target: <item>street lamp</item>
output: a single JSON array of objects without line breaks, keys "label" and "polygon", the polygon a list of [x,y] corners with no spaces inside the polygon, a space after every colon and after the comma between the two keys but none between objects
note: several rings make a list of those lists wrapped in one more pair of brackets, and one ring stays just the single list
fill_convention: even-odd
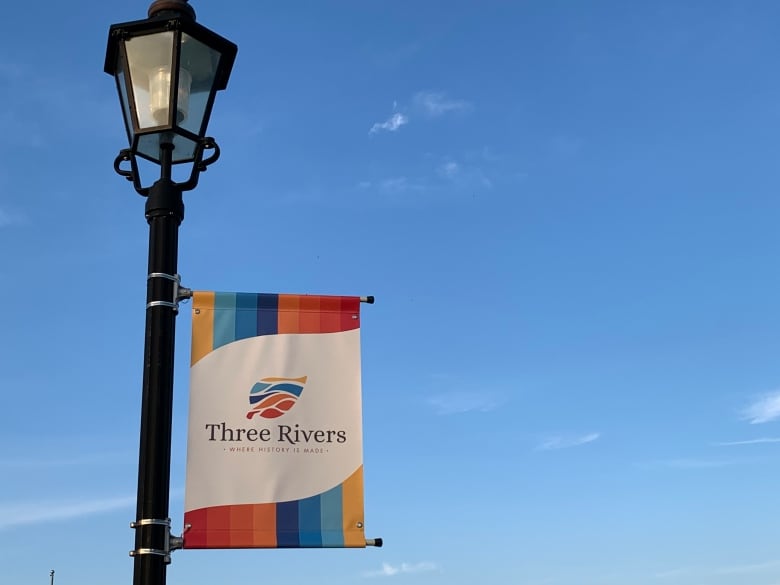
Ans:
[{"label": "street lamp", "polygon": [[[237,51],[236,45],[197,23],[194,10],[185,0],[156,0],[150,6],[147,19],[110,26],[104,71],[115,77],[130,147],[122,150],[114,163],[115,171],[133,183],[137,192],[146,197],[145,216],[150,227],[149,245],[145,341],[136,521],[131,524],[135,528],[134,585],[164,585],[171,551],[177,544],[170,534],[169,499],[175,322],[178,300],[183,297],[177,272],[178,228],[184,217],[183,192],[195,188],[200,173],[219,157],[219,147],[206,131],[216,92],[226,88]],[[160,178],[150,187],[143,186],[138,170],[137,156],[160,166]],[[173,165],[190,165],[189,179],[177,183],[172,178]]]}]

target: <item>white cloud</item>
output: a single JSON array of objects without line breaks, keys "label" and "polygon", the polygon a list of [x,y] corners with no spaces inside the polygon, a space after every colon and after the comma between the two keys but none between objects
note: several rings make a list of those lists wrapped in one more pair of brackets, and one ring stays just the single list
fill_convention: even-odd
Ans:
[{"label": "white cloud", "polygon": [[676,458],[678,459],[661,460],[637,464],[641,467],[648,468],[666,468],[687,470],[698,469],[710,469],[721,468],[729,466],[749,463],[753,460],[745,459],[721,459],[699,458]]},{"label": "white cloud", "polygon": [[419,193],[425,191],[426,185],[422,182],[415,180],[409,180],[407,177],[401,176],[399,177],[388,178],[379,182],[378,185],[379,189],[385,194],[397,196],[406,193]]},{"label": "white cloud", "polygon": [[583,435],[558,435],[549,437],[543,441],[537,446],[537,450],[543,451],[565,449],[584,445],[600,439],[601,433],[594,432]]},{"label": "white cloud", "polygon": [[441,165],[438,169],[438,173],[442,176],[448,178],[454,178],[459,173],[460,169],[459,164],[453,161],[449,161]]},{"label": "white cloud", "polygon": [[422,109],[427,115],[437,117],[452,112],[464,111],[471,108],[471,104],[467,101],[450,99],[443,93],[430,91],[423,91],[416,93],[413,99],[415,105]]},{"label": "white cloud", "polygon": [[24,223],[25,219],[22,215],[13,213],[0,208],[0,227],[6,227],[12,225],[20,224]]},{"label": "white cloud", "polygon": [[494,410],[499,405],[499,401],[492,396],[469,393],[460,393],[456,392],[433,396],[428,399],[428,403],[432,406],[436,414],[441,415],[447,415],[460,414],[468,412],[488,412]]},{"label": "white cloud", "polygon": [[581,138],[575,136],[565,135],[559,135],[550,139],[549,144],[554,155],[561,158],[570,159],[577,156],[582,150],[584,142]]},{"label": "white cloud", "polygon": [[780,560],[770,560],[763,562],[748,564],[714,567],[683,567],[656,573],[655,578],[662,579],[682,577],[687,576],[689,581],[692,576],[736,575],[740,574],[759,573],[773,571],[780,565]]},{"label": "white cloud", "polygon": [[369,131],[369,134],[373,134],[383,130],[391,132],[396,132],[402,125],[408,124],[409,120],[407,116],[399,112],[395,112],[390,118],[383,122],[378,122],[374,124]]},{"label": "white cloud", "polygon": [[752,424],[760,424],[772,421],[780,417],[780,391],[776,391],[766,394],[756,400],[745,409],[742,414],[744,419],[748,420]]},{"label": "white cloud", "polygon": [[705,459],[698,459],[685,458],[681,459],[674,459],[662,462],[664,466],[680,469],[703,469],[724,467],[736,464],[738,462],[731,460]]},{"label": "white cloud", "polygon": [[396,192],[405,191],[408,186],[408,181],[406,177],[396,177],[394,178],[390,178],[383,180],[380,184],[381,190],[389,192]]},{"label": "white cloud", "polygon": [[379,570],[368,571],[363,573],[363,577],[386,577],[395,576],[401,574],[417,573],[435,571],[439,569],[438,564],[431,562],[407,563],[402,563],[399,565],[391,565],[390,563],[384,562]]},{"label": "white cloud", "polygon": [[22,468],[51,468],[77,466],[85,466],[97,464],[111,464],[126,465],[134,462],[133,453],[111,452],[109,453],[87,454],[70,457],[47,459],[26,458],[10,459],[0,459],[0,469],[5,467]]},{"label": "white cloud", "polygon": [[490,189],[493,185],[492,181],[486,176],[482,169],[476,166],[465,166],[453,160],[448,160],[436,168],[436,172],[438,176],[449,181],[452,185],[467,189]]},{"label": "white cloud", "polygon": [[94,499],[66,502],[41,502],[19,503],[19,502],[0,504],[0,530],[16,526],[47,523],[103,513],[119,509],[132,508],[136,502],[136,496],[121,497],[104,499]]},{"label": "white cloud", "polygon": [[763,444],[780,443],[780,438],[766,437],[768,438],[761,438],[746,440],[738,441],[722,442],[714,443],[715,446],[739,446],[748,445]]},{"label": "white cloud", "polygon": [[[122,509],[132,508],[136,505],[137,497],[133,495],[119,497],[98,499],[92,498],[78,500],[21,502],[10,502],[0,503],[0,530],[23,525],[43,524],[104,513]],[[172,501],[181,500],[184,493],[184,488],[175,486],[170,488],[170,497]]]}]

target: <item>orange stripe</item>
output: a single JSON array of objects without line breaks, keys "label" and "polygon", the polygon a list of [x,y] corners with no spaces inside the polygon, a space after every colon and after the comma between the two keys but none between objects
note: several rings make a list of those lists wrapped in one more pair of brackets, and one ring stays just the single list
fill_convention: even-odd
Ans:
[{"label": "orange stripe", "polygon": [[300,332],[300,295],[280,294],[278,302],[278,334],[292,334]]},{"label": "orange stripe", "polygon": [[274,405],[283,400],[289,400],[290,396],[286,394],[281,393],[273,395],[263,400],[252,409],[256,410],[268,407]]},{"label": "orange stripe", "polygon": [[300,326],[299,333],[321,333],[320,322],[320,313],[321,297],[314,295],[304,295],[299,296],[300,308]]},{"label": "orange stripe", "polygon": [[298,382],[302,384],[305,384],[307,380],[307,376],[297,377],[299,378],[275,377],[268,377],[260,379],[263,382],[278,382],[291,381]]},{"label": "orange stripe", "polygon": [[343,528],[344,536],[344,547],[365,547],[364,516],[363,465],[361,465],[342,485]]},{"label": "orange stripe", "polygon": [[227,506],[229,510],[229,523],[227,529],[229,532],[229,542],[231,548],[249,548],[253,546],[253,506],[249,504],[233,505]]},{"label": "orange stripe", "polygon": [[215,295],[214,292],[197,291],[193,293],[192,328],[191,365],[193,365],[213,350],[213,326]]},{"label": "orange stripe", "polygon": [[253,510],[253,546],[260,548],[274,548],[277,546],[276,533],[276,504],[271,503],[267,504],[256,504],[252,506]]}]

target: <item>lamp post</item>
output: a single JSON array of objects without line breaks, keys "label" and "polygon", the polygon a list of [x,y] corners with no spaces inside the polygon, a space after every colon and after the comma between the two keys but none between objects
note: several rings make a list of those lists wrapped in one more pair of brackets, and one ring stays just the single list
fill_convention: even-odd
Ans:
[{"label": "lamp post", "polygon": [[[147,19],[111,25],[104,70],[115,77],[130,147],[122,150],[114,163],[115,171],[133,183],[137,192],[146,198],[145,214],[149,227],[149,246],[144,361],[141,416],[136,519],[132,526],[135,530],[134,567],[134,585],[164,585],[171,551],[169,504],[175,322],[178,300],[182,298],[177,271],[178,229],[184,217],[183,193],[196,187],[200,173],[219,157],[219,147],[206,131],[216,92],[225,88],[237,53],[236,45],[197,23],[194,10],[185,0],[156,0],[150,6]],[[137,163],[138,156],[160,166],[160,178],[150,186],[143,186]],[[176,183],[171,176],[174,165],[190,165],[189,179]]]}]

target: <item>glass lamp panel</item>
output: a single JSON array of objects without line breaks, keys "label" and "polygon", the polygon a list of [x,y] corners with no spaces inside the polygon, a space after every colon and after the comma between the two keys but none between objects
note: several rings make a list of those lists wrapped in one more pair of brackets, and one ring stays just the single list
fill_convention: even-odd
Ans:
[{"label": "glass lamp panel", "polygon": [[159,163],[161,159],[160,145],[163,141],[171,143],[175,146],[172,153],[172,161],[174,164],[186,162],[194,160],[195,151],[197,146],[197,142],[185,136],[166,132],[167,133],[152,133],[139,136],[137,142],[136,151],[140,156]]},{"label": "glass lamp panel", "polygon": [[171,73],[174,54],[174,30],[129,38],[125,41],[125,45],[136,114],[139,131],[161,126],[171,125],[170,106],[172,99],[172,78]]},{"label": "glass lamp panel", "polygon": [[188,34],[183,33],[180,56],[180,80],[188,77],[191,81],[186,106],[182,98],[182,93],[180,88],[178,109],[180,114],[184,114],[178,126],[201,137],[205,134],[210,103],[221,54]]},{"label": "glass lamp panel", "polygon": [[132,144],[134,133],[134,122],[130,105],[130,98],[128,91],[127,71],[126,71],[124,55],[118,61],[115,75],[119,91],[122,109],[129,140]]},{"label": "glass lamp panel", "polygon": [[197,143],[191,139],[177,133],[173,138],[174,149],[172,155],[172,162],[175,164],[194,160]]},{"label": "glass lamp panel", "polygon": [[160,133],[152,133],[138,136],[135,150],[137,154],[148,159],[159,163],[161,159],[160,144]]}]

